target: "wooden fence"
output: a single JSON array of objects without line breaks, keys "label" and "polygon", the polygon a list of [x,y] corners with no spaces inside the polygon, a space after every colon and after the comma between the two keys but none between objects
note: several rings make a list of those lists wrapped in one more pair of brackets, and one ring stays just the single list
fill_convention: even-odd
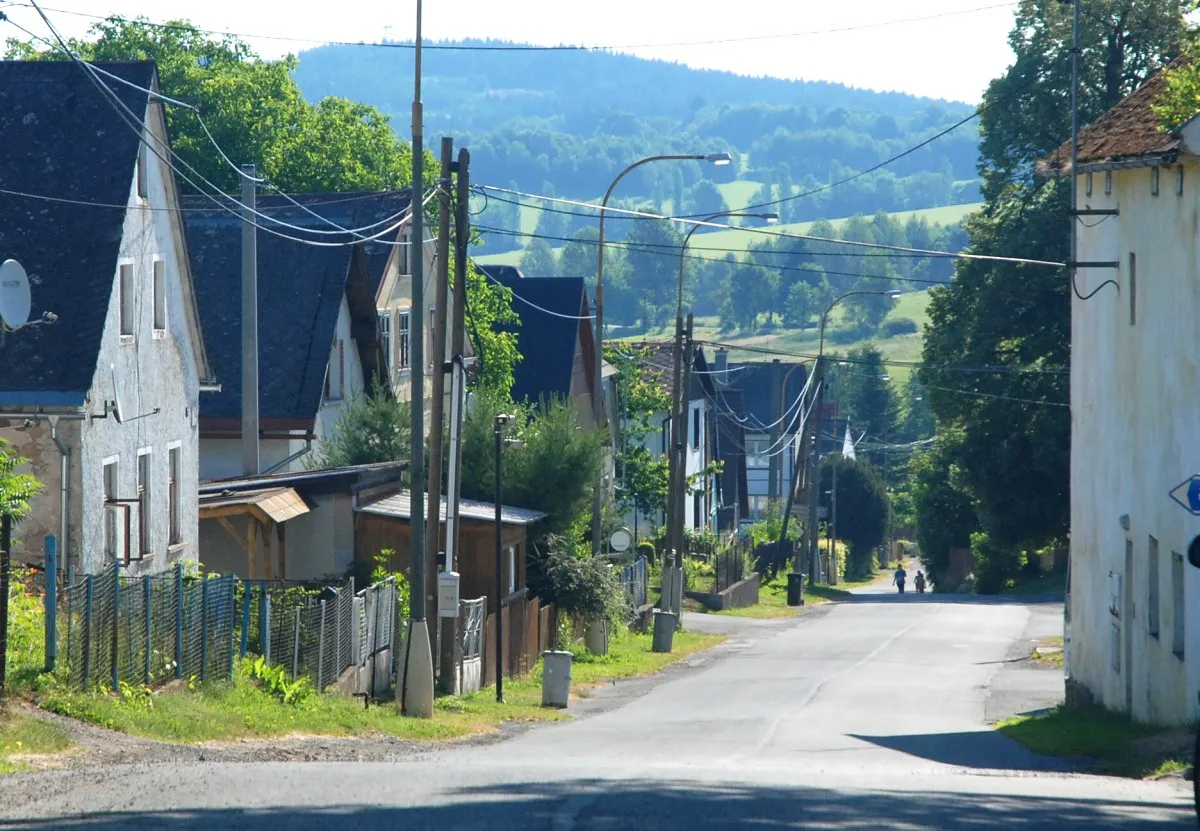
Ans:
[{"label": "wooden fence", "polygon": [[[501,623],[504,645],[505,678],[524,676],[531,672],[542,652],[550,648],[554,616],[552,604],[541,605],[538,599],[522,591],[506,599],[501,610]],[[496,679],[495,611],[488,615],[484,632],[483,685],[488,686],[494,684]]]}]

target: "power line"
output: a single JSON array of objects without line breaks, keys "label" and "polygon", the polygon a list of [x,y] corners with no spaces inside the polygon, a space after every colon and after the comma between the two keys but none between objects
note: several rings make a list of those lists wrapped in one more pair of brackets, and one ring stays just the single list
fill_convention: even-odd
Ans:
[{"label": "power line", "polygon": [[[917,248],[879,243],[845,240],[752,227],[734,226],[707,220],[698,220],[685,217],[669,217],[650,212],[608,207],[605,212],[725,230],[734,230],[773,237],[819,242],[858,248],[869,248],[943,258],[1016,264],[1062,267],[1065,263],[1027,258],[962,253]],[[588,202],[547,196],[488,185],[472,186],[491,192],[504,193],[535,200],[578,206],[596,210],[601,207]]]},{"label": "power line", "polygon": [[[739,260],[739,264],[748,265],[774,271],[808,273],[823,275],[885,280],[932,286],[945,286],[950,284],[945,281],[931,280],[893,275],[873,275],[855,272],[846,272],[821,268],[807,268],[796,266],[785,266],[766,263],[748,263]],[[599,245],[598,240],[580,240],[548,235],[502,229],[476,225],[472,227],[483,234],[520,237],[569,242],[578,242],[595,247]],[[681,255],[672,250],[657,250],[649,244],[631,243],[624,241],[606,241],[605,246],[641,252],[678,259]],[[683,253],[683,259],[707,262],[724,263],[724,259],[717,257],[706,257],[699,254]]]},{"label": "power line", "polygon": [[584,315],[586,316],[564,314],[543,307],[525,298],[512,289],[512,287],[501,282],[491,275],[483,272],[487,278],[498,286],[508,290],[514,298],[536,310],[551,316],[562,319],[582,321],[595,319],[595,315]]},{"label": "power line", "polygon": [[[422,44],[422,50],[481,52],[600,52],[612,50],[691,47],[794,38],[857,31],[932,20],[1015,6],[1015,2],[1001,3],[928,15],[834,28],[787,33],[775,33],[705,40],[592,46],[566,44],[552,45],[510,44],[502,46],[483,44]],[[128,18],[115,15],[107,16],[47,7],[42,7],[57,13],[98,20],[110,20],[122,23],[135,23],[168,30],[186,31],[237,38],[328,45],[409,50],[415,48],[413,43],[385,41],[377,43],[245,33],[206,29],[188,24],[160,23],[141,18]],[[11,6],[32,7],[32,3],[12,3]]]}]

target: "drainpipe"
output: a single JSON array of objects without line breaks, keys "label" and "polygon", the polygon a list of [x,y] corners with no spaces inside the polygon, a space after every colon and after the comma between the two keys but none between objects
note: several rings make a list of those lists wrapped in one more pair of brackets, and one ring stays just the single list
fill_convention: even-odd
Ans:
[{"label": "drainpipe", "polygon": [[292,454],[278,463],[263,471],[261,475],[270,474],[286,466],[297,459],[311,452],[312,446],[312,440],[310,437],[306,442],[305,448]]},{"label": "drainpipe", "polygon": [[60,562],[65,564],[70,558],[69,534],[70,490],[70,468],[71,448],[60,439],[58,431],[59,416],[53,415],[49,417],[52,440],[60,452],[60,551],[64,552]]}]

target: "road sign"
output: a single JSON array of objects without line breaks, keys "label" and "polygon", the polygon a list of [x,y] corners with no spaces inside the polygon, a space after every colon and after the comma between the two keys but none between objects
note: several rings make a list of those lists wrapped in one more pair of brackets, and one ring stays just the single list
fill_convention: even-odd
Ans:
[{"label": "road sign", "polygon": [[[793,504],[791,514],[792,517],[803,520],[807,520],[809,513],[809,509],[807,505],[801,504]],[[828,508],[825,506],[818,506],[817,512],[818,519],[826,519],[828,515]]]},{"label": "road sign", "polygon": [[1200,474],[1194,474],[1171,491],[1169,495],[1185,509],[1195,516],[1200,516]]}]

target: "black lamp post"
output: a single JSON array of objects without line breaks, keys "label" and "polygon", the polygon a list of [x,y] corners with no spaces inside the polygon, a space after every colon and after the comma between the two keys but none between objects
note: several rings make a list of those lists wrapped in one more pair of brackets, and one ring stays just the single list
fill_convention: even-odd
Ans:
[{"label": "black lamp post", "polygon": [[502,617],[503,597],[502,481],[501,468],[502,446],[506,444],[519,447],[521,443],[518,439],[503,439],[503,429],[515,420],[511,415],[497,414],[494,419],[495,457],[494,479],[495,487],[494,499],[495,535],[496,608],[495,613],[496,669],[496,701],[503,703],[503,686],[504,664]]}]

